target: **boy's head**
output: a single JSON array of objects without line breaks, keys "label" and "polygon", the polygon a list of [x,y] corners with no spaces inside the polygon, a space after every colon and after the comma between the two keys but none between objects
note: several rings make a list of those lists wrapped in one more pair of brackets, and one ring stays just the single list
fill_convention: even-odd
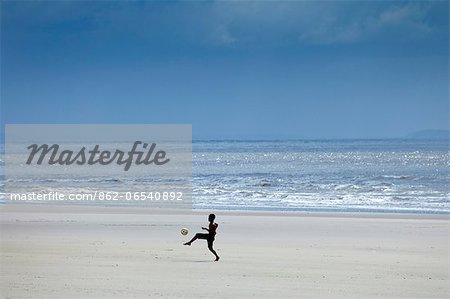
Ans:
[{"label": "boy's head", "polygon": [[213,222],[214,221],[216,216],[214,214],[210,214],[208,218],[209,223],[210,222]]}]

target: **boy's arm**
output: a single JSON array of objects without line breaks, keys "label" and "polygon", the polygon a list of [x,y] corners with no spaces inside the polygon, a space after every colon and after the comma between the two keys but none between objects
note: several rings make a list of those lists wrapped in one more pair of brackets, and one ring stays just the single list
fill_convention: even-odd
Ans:
[{"label": "boy's arm", "polygon": [[209,229],[204,227],[202,227],[202,229],[208,231],[209,233]]}]

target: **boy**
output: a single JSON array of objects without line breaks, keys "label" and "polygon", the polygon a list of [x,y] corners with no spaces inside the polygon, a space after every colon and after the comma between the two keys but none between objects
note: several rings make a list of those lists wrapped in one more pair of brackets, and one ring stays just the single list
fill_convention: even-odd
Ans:
[{"label": "boy", "polygon": [[219,257],[216,252],[213,248],[213,243],[215,238],[216,232],[218,225],[217,223],[214,223],[215,218],[215,214],[210,214],[208,218],[209,224],[209,228],[202,227],[202,229],[208,231],[208,233],[198,233],[188,242],[184,243],[184,245],[189,245],[189,246],[197,239],[205,239],[207,240],[208,248],[215,256],[216,257],[215,261],[219,261]]}]

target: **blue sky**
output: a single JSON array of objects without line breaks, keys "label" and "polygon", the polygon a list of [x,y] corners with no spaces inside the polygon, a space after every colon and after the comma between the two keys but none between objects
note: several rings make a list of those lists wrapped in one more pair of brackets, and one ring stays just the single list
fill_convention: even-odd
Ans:
[{"label": "blue sky", "polygon": [[248,2],[166,2],[122,1],[68,2],[1,1],[1,126],[7,123],[189,123],[193,125],[193,137],[197,139],[350,138],[403,137],[415,131],[426,129],[446,129],[449,125],[449,1],[415,2],[404,1]]}]

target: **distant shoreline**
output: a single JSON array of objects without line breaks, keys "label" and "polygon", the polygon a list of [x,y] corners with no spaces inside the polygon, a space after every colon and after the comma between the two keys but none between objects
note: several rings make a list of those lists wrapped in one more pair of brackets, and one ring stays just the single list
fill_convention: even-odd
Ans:
[{"label": "distant shoreline", "polygon": [[420,211],[406,210],[402,211],[386,210],[340,209],[342,210],[332,209],[263,209],[247,208],[247,209],[212,207],[194,207],[191,209],[185,209],[155,208],[150,206],[122,205],[73,204],[67,203],[68,204],[54,202],[50,203],[20,202],[10,202],[0,201],[0,209],[12,210],[24,212],[42,211],[45,210],[49,212],[71,212],[75,213],[82,212],[90,212],[115,213],[134,214],[132,213],[143,214],[156,212],[166,214],[188,214],[204,212],[208,213],[212,211],[219,213],[231,215],[258,215],[262,216],[266,215],[279,216],[299,216],[297,217],[310,216],[338,217],[389,218],[414,218],[450,219],[450,212],[445,211],[441,212],[437,211]]}]

